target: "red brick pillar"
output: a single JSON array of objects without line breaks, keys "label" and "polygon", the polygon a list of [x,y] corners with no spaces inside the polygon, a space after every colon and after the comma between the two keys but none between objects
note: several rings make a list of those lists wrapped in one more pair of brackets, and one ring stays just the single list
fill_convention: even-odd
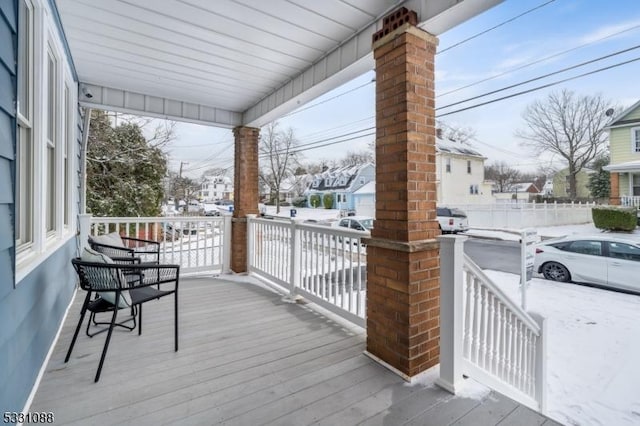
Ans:
[{"label": "red brick pillar", "polygon": [[620,195],[619,178],[619,173],[615,172],[611,172],[610,175],[610,201],[609,201],[611,205],[621,205]]},{"label": "red brick pillar", "polygon": [[259,199],[258,184],[258,151],[259,129],[247,127],[237,127],[233,129],[235,140],[234,203],[231,238],[232,242],[231,263],[231,268],[235,273],[247,272],[247,225],[246,220],[248,214],[258,214],[258,203]]},{"label": "red brick pillar", "polygon": [[436,238],[440,233],[436,216],[436,185],[434,95],[434,58],[438,38],[416,27],[416,14],[403,8],[384,18],[383,29],[374,35],[373,49],[376,67],[376,220],[367,251],[367,353],[385,362],[407,378],[415,375],[439,363],[439,279],[440,275],[439,246]]}]

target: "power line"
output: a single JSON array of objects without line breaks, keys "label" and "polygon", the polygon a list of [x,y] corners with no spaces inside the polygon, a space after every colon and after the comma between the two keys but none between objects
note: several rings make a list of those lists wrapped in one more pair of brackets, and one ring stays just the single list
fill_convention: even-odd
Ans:
[{"label": "power line", "polygon": [[435,116],[438,118],[450,115],[472,109],[500,101],[515,97],[560,84],[569,81],[587,76],[628,64],[640,60],[640,56],[633,59],[605,67],[581,74],[554,82],[539,86],[526,90],[502,97],[463,108]]},{"label": "power line", "polygon": [[435,54],[440,54],[459,46],[482,35],[494,30],[506,24],[514,21],[521,17],[526,15],[536,10],[546,6],[555,1],[556,0],[550,0],[546,2],[528,10],[507,20],[500,23],[488,29],[476,34],[450,46],[439,51]]},{"label": "power line", "polygon": [[284,118],[307,110],[318,106],[330,101],[338,98],[347,94],[356,91],[371,84],[375,81],[373,80],[365,83],[361,85],[346,91],[338,94],[332,97],[296,110],[282,116]]},{"label": "power line", "polygon": [[482,94],[443,106],[435,109],[437,110],[447,108],[474,100],[504,91],[520,86],[558,74],[609,58],[640,48],[640,44],[629,48],[625,49],[597,58],[577,64],[546,74],[521,82]]},{"label": "power line", "polygon": [[435,96],[436,98],[448,95],[473,86],[486,82],[522,69],[524,69],[536,64],[558,57],[604,40],[624,33],[630,31],[640,28],[640,24],[639,24],[608,35],[587,43],[550,55],[505,71],[480,80],[474,82],[448,91]]}]

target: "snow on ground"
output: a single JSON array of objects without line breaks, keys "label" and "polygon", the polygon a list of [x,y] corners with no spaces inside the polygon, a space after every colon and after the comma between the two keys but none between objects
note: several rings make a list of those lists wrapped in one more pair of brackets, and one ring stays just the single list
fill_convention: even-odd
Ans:
[{"label": "snow on ground", "polygon": [[268,215],[286,218],[290,218],[290,209],[296,209],[296,218],[302,219],[327,220],[336,220],[340,218],[340,211],[336,209],[310,208],[290,207],[291,206],[280,207],[280,213],[276,213],[276,206],[265,206],[267,215]]},{"label": "snow on ground", "polygon": [[[527,292],[528,310],[540,313],[547,319],[548,335],[548,415],[561,423],[569,425],[640,425],[640,361],[640,297],[573,284],[558,283],[534,278]],[[494,271],[485,271],[511,298],[519,303],[519,275]]]},{"label": "snow on ground", "polygon": [[[594,226],[592,222],[587,224],[567,225],[540,227],[535,228],[539,236],[543,239],[555,238],[572,235],[608,235],[617,236],[623,238],[640,239],[640,230],[636,229],[635,231],[630,233],[602,231]],[[502,240],[517,241],[520,239],[520,229],[500,229],[478,228],[471,228],[463,234],[469,236]]]}]

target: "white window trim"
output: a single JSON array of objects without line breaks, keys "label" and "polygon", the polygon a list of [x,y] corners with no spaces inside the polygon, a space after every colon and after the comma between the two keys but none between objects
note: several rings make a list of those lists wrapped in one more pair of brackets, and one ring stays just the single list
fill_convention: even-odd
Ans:
[{"label": "white window trim", "polygon": [[[74,190],[77,186],[77,176],[75,172],[77,167],[76,150],[77,141],[76,128],[77,85],[71,76],[71,71],[48,3],[40,0],[20,0],[28,4],[33,12],[32,51],[31,75],[32,93],[31,127],[33,142],[33,161],[32,182],[33,188],[32,211],[34,212],[31,225],[32,241],[28,247],[19,247],[20,242],[16,240],[16,286],[32,271],[58,249],[75,237],[75,231],[77,224],[77,195]],[[47,204],[46,206],[47,174],[47,120],[48,104],[42,100],[47,99],[48,89],[48,54],[50,50],[56,61],[54,89],[56,101],[54,108],[55,135],[54,140],[56,148],[54,161],[56,169],[56,194],[54,207],[56,216],[52,232],[47,232],[46,227]],[[68,143],[67,157],[68,171],[66,188],[64,176],[64,148]],[[69,217],[67,226],[64,225],[65,217],[65,193],[69,194],[67,198]],[[64,89],[65,83],[69,89],[69,105],[65,110]],[[26,117],[18,117],[24,121]]]},{"label": "white window trim", "polygon": [[631,139],[631,149],[633,153],[640,153],[640,138],[637,142],[636,139],[636,132],[640,130],[640,126],[635,126],[637,127],[633,127],[630,129]]}]

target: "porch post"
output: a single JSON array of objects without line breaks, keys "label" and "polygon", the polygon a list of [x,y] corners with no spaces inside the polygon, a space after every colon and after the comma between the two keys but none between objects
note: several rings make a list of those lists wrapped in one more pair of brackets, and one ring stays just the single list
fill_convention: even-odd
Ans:
[{"label": "porch post", "polygon": [[234,182],[234,208],[232,220],[231,239],[232,250],[231,255],[231,270],[237,273],[247,272],[247,214],[258,215],[258,151],[259,129],[247,127],[237,127],[233,130],[235,139]]},{"label": "porch post", "polygon": [[439,363],[440,311],[440,279],[439,246],[436,238],[440,233],[436,216],[436,188],[434,90],[434,58],[438,38],[416,27],[417,17],[415,12],[402,8],[384,18],[382,29],[373,35],[373,47],[376,71],[376,221],[371,236],[367,241],[367,354],[380,361],[407,380]]},{"label": "porch post", "polygon": [[611,205],[620,205],[620,198],[619,177],[619,173],[615,172],[610,172],[610,201],[609,201]]}]

